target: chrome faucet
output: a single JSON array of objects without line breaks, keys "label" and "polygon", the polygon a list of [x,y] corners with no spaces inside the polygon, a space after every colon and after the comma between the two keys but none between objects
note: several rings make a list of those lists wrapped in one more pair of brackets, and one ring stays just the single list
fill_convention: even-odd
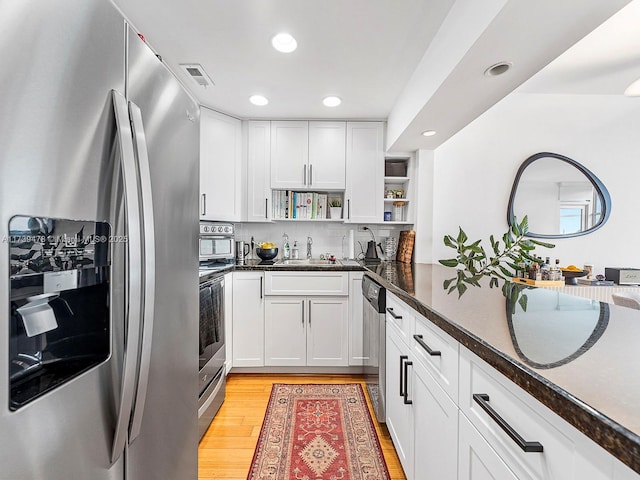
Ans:
[{"label": "chrome faucet", "polygon": [[313,241],[311,237],[309,235],[307,238],[307,244],[306,257],[307,259],[311,259],[312,257],[312,247]]}]

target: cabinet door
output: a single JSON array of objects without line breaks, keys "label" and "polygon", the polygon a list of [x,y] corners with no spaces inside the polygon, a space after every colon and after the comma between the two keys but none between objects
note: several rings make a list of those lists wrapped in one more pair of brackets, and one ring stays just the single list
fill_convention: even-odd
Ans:
[{"label": "cabinet door", "polygon": [[459,412],[459,427],[458,480],[518,480],[516,476],[507,466],[475,428],[461,412]]},{"label": "cabinet door", "polygon": [[201,209],[200,214],[202,219],[226,221],[242,221],[242,126],[241,121],[202,107],[201,111],[200,138],[200,177]]},{"label": "cabinet door", "polygon": [[247,180],[247,221],[252,222],[265,222],[271,220],[271,192],[270,187],[271,151],[271,127],[269,121],[248,121],[248,157]]},{"label": "cabinet door", "polygon": [[240,272],[236,271],[233,276],[233,362],[234,367],[264,366],[264,311],[263,272]]},{"label": "cabinet door", "polygon": [[346,179],[346,157],[345,153],[346,131],[346,122],[309,122],[309,169],[308,186],[313,189],[334,190],[344,190]]},{"label": "cabinet door", "polygon": [[411,384],[413,388],[411,399],[413,403],[414,437],[414,480],[455,479],[457,474],[458,418],[458,408],[426,370],[417,362],[413,364],[414,370],[413,380]]},{"label": "cabinet door", "polygon": [[364,348],[363,325],[363,307],[362,284],[363,272],[349,272],[349,306],[350,310],[349,329],[349,365],[363,365],[367,363],[368,358],[365,357]]},{"label": "cabinet door", "polygon": [[308,366],[348,366],[348,361],[349,346],[348,335],[349,305],[348,298],[342,297],[309,297],[308,302],[307,360]]},{"label": "cabinet door", "polygon": [[[407,480],[413,480],[413,412],[412,405],[405,404],[404,396],[400,394],[404,384],[404,363],[408,355],[409,348],[402,343],[395,335],[387,333],[386,346],[386,424],[406,476]],[[410,392],[412,392],[410,382],[406,381]],[[387,327],[387,332],[391,331]],[[412,371],[409,366],[408,371]]]},{"label": "cabinet door", "polygon": [[383,122],[347,122],[346,157],[347,165],[346,210],[343,216],[346,222],[357,223],[383,222],[384,204],[383,194],[384,188],[384,169]]},{"label": "cabinet door", "polygon": [[305,308],[307,304],[306,297],[282,296],[267,297],[265,304],[265,366],[306,366],[306,320],[308,312]]},{"label": "cabinet door", "polygon": [[308,121],[271,121],[271,189],[283,189],[308,188]]}]

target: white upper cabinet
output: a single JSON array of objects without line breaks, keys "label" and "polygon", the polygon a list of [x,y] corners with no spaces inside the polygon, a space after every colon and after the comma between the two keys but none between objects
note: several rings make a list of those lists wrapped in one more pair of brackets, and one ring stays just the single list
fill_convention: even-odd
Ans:
[{"label": "white upper cabinet", "polygon": [[308,166],[309,152],[308,148],[309,138],[309,126],[307,121],[271,121],[271,189],[301,189],[308,188],[308,181],[309,175]]},{"label": "white upper cabinet", "polygon": [[346,156],[345,152],[346,138],[346,122],[309,122],[309,169],[308,188],[327,190],[344,190],[346,179]]},{"label": "white upper cabinet", "polygon": [[242,125],[240,120],[219,113],[202,107],[201,112],[200,155],[200,219],[224,221],[242,221]]},{"label": "white upper cabinet", "polygon": [[247,222],[265,222],[271,220],[271,194],[270,181],[271,159],[271,121],[249,121],[247,125],[248,135],[247,201]]},{"label": "white upper cabinet", "polygon": [[276,189],[329,190],[345,190],[345,185],[346,156],[345,152],[346,134],[346,122],[274,121],[271,121],[271,188]]},{"label": "white upper cabinet", "polygon": [[382,122],[347,122],[346,148],[347,178],[346,190],[345,221],[352,223],[379,223],[383,220],[384,208],[384,200],[381,193],[384,189],[384,152],[383,135],[384,131]]}]

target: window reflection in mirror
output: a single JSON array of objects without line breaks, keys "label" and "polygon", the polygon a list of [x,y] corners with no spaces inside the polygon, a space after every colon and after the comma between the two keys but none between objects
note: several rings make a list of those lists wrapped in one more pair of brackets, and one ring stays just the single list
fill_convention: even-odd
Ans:
[{"label": "window reflection in mirror", "polygon": [[610,211],[610,198],[608,192],[600,180],[591,172],[573,159],[555,153],[543,152],[529,157],[518,170],[512,190],[508,208],[508,218],[510,226],[518,219],[528,216],[529,231],[528,236],[533,237],[552,238],[571,237],[586,234],[601,227],[608,218]]}]

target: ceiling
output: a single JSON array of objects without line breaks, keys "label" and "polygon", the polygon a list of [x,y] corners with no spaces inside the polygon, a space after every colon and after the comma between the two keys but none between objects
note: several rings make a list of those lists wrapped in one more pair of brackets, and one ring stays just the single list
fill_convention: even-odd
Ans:
[{"label": "ceiling", "polygon": [[640,76],[640,0],[634,0],[552,62],[520,87],[517,92],[526,93],[606,95],[622,95],[627,87]]},{"label": "ceiling", "polygon": [[[113,0],[156,52],[203,106],[244,119],[337,119],[388,120],[387,150],[401,152],[437,147],[513,90],[530,93],[620,93],[640,72],[640,0],[635,0],[603,26],[592,31],[630,0],[538,0],[534,3],[514,0],[422,0],[181,0]],[[180,63],[200,63],[216,85],[205,89],[199,86],[180,69]],[[295,36],[298,49],[289,55],[275,51],[269,41],[283,30]],[[509,73],[489,79],[482,74],[487,67],[502,60],[514,63]],[[326,95],[338,95],[344,102],[333,109],[321,104]],[[261,108],[247,101],[253,93],[267,96],[269,104]],[[437,129],[437,136],[422,137],[422,130]]]},{"label": "ceiling", "polygon": [[[204,106],[242,118],[313,118],[386,119],[397,97],[408,80],[454,0],[206,0],[163,0],[151,2],[147,0],[115,0],[125,15]],[[195,86],[179,67],[179,63],[200,63],[215,84],[213,88]],[[298,49],[285,55],[271,47],[271,37],[285,30],[297,39]],[[337,95],[344,101],[339,107],[327,108],[321,102],[326,95]],[[265,107],[254,106],[248,100],[252,94],[262,94],[270,100]]]}]

